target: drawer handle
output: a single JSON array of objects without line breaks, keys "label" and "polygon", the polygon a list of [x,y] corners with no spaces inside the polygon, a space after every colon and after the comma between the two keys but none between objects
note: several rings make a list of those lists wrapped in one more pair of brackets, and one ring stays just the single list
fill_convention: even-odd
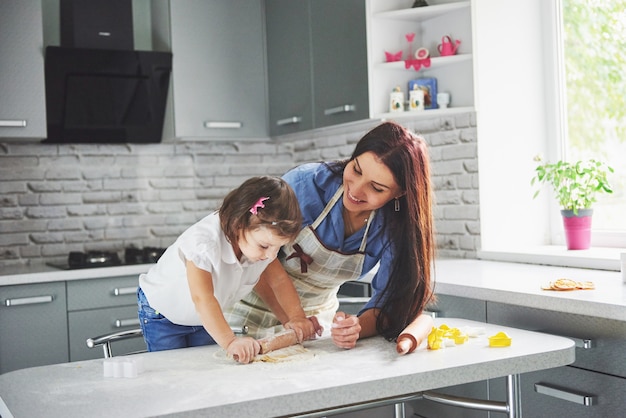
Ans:
[{"label": "drawer handle", "polygon": [[560,336],[571,339],[575,342],[575,347],[577,348],[586,349],[590,349],[596,347],[596,341],[591,339],[587,339],[577,338],[566,335],[559,334],[555,334],[549,331],[541,330],[541,329],[536,331],[540,332],[547,333]]},{"label": "drawer handle", "polygon": [[543,383],[535,383],[534,388],[536,392],[544,395],[549,396],[571,402],[585,406],[591,406],[595,405],[597,400],[597,396],[593,395],[587,395],[567,390],[553,386]]},{"label": "drawer handle", "polygon": [[298,116],[293,116],[293,117],[282,119],[277,121],[276,124],[278,126],[283,126],[291,124],[296,124],[301,122],[302,121],[302,117]]},{"label": "drawer handle", "polygon": [[0,127],[26,127],[27,125],[27,121],[25,120],[0,120]]},{"label": "drawer handle", "polygon": [[238,129],[242,127],[243,126],[242,122],[212,122],[206,121],[208,122],[204,122],[205,129],[206,128],[227,129]]},{"label": "drawer handle", "polygon": [[354,112],[356,109],[355,105],[349,104],[348,104],[336,107],[327,109],[324,110],[324,115],[328,116],[329,115],[337,114],[342,113]]},{"label": "drawer handle", "polygon": [[114,296],[120,296],[132,294],[136,294],[138,288],[136,287],[126,287],[124,288],[115,288],[113,291]]},{"label": "drawer handle", "polygon": [[10,299],[5,299],[5,306],[9,307],[13,306],[26,305],[40,304],[45,303],[49,303],[53,301],[53,296],[49,295],[44,296],[39,296],[22,298]]},{"label": "drawer handle", "polygon": [[444,316],[438,311],[434,311],[424,310],[423,309],[422,314],[430,316],[434,319],[435,318],[439,318],[437,317]]},{"label": "drawer handle", "polygon": [[345,304],[363,304],[367,303],[370,299],[370,297],[338,297],[338,300],[340,304],[344,303]]},{"label": "drawer handle", "polygon": [[137,318],[132,318],[130,319],[119,319],[115,320],[115,326],[116,328],[120,328],[130,326],[138,326],[139,324],[139,319]]},{"label": "drawer handle", "polygon": [[575,347],[585,349],[590,349],[596,347],[596,343],[595,340],[587,339],[582,339],[578,338],[566,337],[572,339],[575,343]]}]

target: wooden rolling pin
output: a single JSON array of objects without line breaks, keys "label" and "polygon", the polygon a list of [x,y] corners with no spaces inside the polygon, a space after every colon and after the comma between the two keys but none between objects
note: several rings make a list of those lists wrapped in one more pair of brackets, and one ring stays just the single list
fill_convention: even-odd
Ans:
[{"label": "wooden rolling pin", "polygon": [[400,334],[397,338],[397,342],[396,351],[401,355],[411,353],[418,348],[418,337],[422,336],[423,337],[427,336],[431,329],[434,325],[432,319],[426,320],[410,323]]},{"label": "wooden rolling pin", "polygon": [[296,334],[294,330],[288,329],[271,336],[260,339],[258,341],[260,345],[260,354],[264,354],[269,352],[275,350],[287,347],[298,343]]}]

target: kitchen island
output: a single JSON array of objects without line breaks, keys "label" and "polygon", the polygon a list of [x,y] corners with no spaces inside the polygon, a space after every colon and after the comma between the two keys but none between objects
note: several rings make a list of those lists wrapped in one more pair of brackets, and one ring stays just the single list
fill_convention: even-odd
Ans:
[{"label": "kitchen island", "polygon": [[[260,362],[244,365],[233,362],[216,346],[138,354],[143,361],[144,371],[135,378],[103,378],[103,360],[99,359],[23,369],[0,375],[0,415],[4,418],[14,417],[47,416],[81,417],[86,416],[200,416],[223,417],[243,416],[266,417],[302,415],[321,416],[328,414],[327,410],[349,405],[365,405],[376,400],[398,401],[440,387],[564,366],[574,361],[574,342],[567,338],[455,318],[437,319],[437,323],[459,328],[482,328],[484,332],[464,344],[437,350],[429,350],[423,345],[411,355],[397,356],[394,343],[378,337],[361,340],[354,350],[338,349],[327,336],[304,344],[310,355],[291,361],[272,363]],[[506,332],[512,339],[511,347],[489,347],[487,337],[501,331]]]}]

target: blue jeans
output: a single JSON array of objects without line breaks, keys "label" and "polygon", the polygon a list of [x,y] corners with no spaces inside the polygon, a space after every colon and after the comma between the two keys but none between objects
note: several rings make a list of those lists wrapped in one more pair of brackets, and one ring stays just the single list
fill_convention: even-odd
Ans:
[{"label": "blue jeans", "polygon": [[187,326],[174,324],[161,314],[153,309],[149,304],[146,297],[141,288],[138,288],[137,294],[138,298],[138,313],[140,324],[148,351],[158,351],[197,346],[217,344],[214,340],[202,326]]}]

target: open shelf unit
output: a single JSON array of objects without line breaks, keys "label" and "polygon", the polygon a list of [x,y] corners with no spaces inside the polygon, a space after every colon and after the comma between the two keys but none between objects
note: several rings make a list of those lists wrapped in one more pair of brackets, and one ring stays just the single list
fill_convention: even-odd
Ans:
[{"label": "open shelf unit", "polygon": [[[438,92],[444,91],[450,93],[451,101],[449,109],[426,109],[423,116],[439,114],[441,115],[457,113],[459,109],[472,110],[474,105],[471,1],[458,1],[430,0],[429,6],[412,8],[413,0],[368,0],[368,53],[370,96],[370,112],[372,118],[398,118],[404,115],[419,116],[421,112],[389,112],[389,96],[395,87],[400,87],[408,103],[408,84],[410,80],[425,77],[433,77],[437,79]],[[417,71],[412,67],[406,68],[405,60],[414,58],[415,51],[423,47],[429,50],[430,67],[423,66]],[[453,41],[460,40],[456,55],[441,57],[438,50],[444,36],[449,36]],[[387,62],[385,52],[397,54],[402,51],[401,61]],[[411,33],[415,34],[412,42],[408,41],[406,35]]]}]

